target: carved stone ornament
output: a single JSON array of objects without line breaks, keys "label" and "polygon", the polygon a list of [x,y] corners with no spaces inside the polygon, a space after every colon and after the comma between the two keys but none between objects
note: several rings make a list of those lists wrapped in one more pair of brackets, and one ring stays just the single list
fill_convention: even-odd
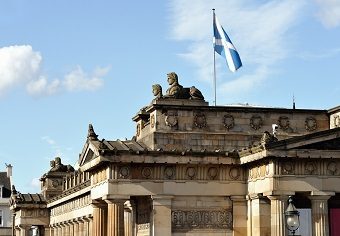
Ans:
[{"label": "carved stone ornament", "polygon": [[289,162],[286,162],[282,163],[282,170],[283,174],[294,174],[294,168],[293,163]]},{"label": "carved stone ornament", "polygon": [[209,179],[214,180],[216,179],[219,173],[219,172],[218,168],[214,167],[210,167],[208,170],[208,175]]},{"label": "carved stone ornament", "polygon": [[228,131],[234,127],[234,117],[232,115],[228,114],[226,115],[224,115],[223,123],[226,128]]},{"label": "carved stone ornament", "polygon": [[164,173],[164,178],[167,179],[173,179],[175,176],[175,168],[171,166],[167,166],[166,168],[165,166]]},{"label": "carved stone ornament", "polygon": [[206,122],[206,118],[204,114],[200,113],[199,113],[195,115],[194,120],[194,125],[199,128],[201,128],[206,127],[207,123]]},{"label": "carved stone ornament", "polygon": [[60,185],[58,180],[52,180],[52,186],[55,188],[59,186]]},{"label": "carved stone ornament", "polygon": [[122,166],[121,168],[120,166],[119,173],[120,178],[121,178],[125,179],[129,177],[130,173],[130,170],[128,166]]},{"label": "carved stone ornament", "polygon": [[229,175],[232,180],[237,180],[240,178],[241,172],[240,174],[240,169],[236,167],[232,167],[229,172]]},{"label": "carved stone ornament", "polygon": [[136,135],[139,136],[140,136],[141,126],[140,124],[137,124],[136,129]]},{"label": "carved stone ornament", "polygon": [[178,123],[178,119],[176,115],[172,114],[168,114],[165,118],[165,123],[167,126],[172,127],[176,126]]},{"label": "carved stone ornament", "polygon": [[186,170],[186,174],[189,179],[194,179],[196,175],[196,169],[193,167],[188,167]]},{"label": "carved stone ornament", "polygon": [[171,221],[172,221],[171,225],[173,231],[186,231],[196,229],[232,229],[233,220],[232,213],[231,209],[222,209],[220,210],[175,210],[171,212]]},{"label": "carved stone ornament", "polygon": [[280,116],[278,122],[279,126],[282,130],[286,130],[289,129],[290,125],[290,122],[288,117],[286,116]]},{"label": "carved stone ornament", "polygon": [[340,116],[339,115],[335,115],[333,119],[334,125],[334,127],[340,127]]},{"label": "carved stone ornament", "polygon": [[155,116],[153,113],[150,118],[150,124],[151,128],[154,128],[155,126]]},{"label": "carved stone ornament", "polygon": [[337,163],[334,161],[332,161],[328,163],[327,166],[327,170],[328,174],[333,175],[335,175],[336,174],[338,169],[337,168]]},{"label": "carved stone ornament", "polygon": [[315,174],[316,168],[315,164],[312,162],[307,162],[305,165],[305,173],[308,174]]},{"label": "carved stone ornament", "polygon": [[307,117],[305,121],[305,127],[307,131],[313,131],[317,129],[317,122],[315,118],[313,117]]},{"label": "carved stone ornament", "polygon": [[258,116],[259,115],[255,115],[251,117],[250,122],[250,127],[254,129],[255,130],[257,130],[261,128],[263,123],[262,117]]},{"label": "carved stone ornament", "polygon": [[141,174],[143,175],[141,176],[147,179],[151,178],[152,173],[152,169],[149,167],[144,167],[142,170]]}]

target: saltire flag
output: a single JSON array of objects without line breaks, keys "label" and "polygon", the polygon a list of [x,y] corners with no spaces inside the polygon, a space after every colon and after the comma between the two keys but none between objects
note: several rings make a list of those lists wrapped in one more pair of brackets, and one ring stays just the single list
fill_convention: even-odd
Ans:
[{"label": "saltire flag", "polygon": [[214,40],[213,38],[214,45],[214,49],[215,51],[226,59],[229,69],[233,72],[234,72],[242,66],[242,63],[239,55],[236,49],[225,31],[218,21],[214,11],[213,16],[213,20]]}]

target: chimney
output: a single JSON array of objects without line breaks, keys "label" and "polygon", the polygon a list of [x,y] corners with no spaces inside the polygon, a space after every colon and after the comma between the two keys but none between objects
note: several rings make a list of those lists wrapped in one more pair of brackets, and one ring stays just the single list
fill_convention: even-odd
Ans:
[{"label": "chimney", "polygon": [[9,178],[12,177],[12,167],[14,167],[10,164],[5,164],[6,166],[7,177]]}]

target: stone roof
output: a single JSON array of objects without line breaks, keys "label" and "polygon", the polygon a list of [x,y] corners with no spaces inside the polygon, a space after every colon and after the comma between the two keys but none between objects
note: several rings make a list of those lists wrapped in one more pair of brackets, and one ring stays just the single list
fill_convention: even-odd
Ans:
[{"label": "stone roof", "polygon": [[45,204],[46,202],[46,200],[42,194],[37,194],[39,193],[33,194],[28,193],[26,194],[22,194],[19,192],[12,194],[10,202],[11,205],[24,204]]},{"label": "stone roof", "polygon": [[7,176],[7,172],[0,172],[0,185],[3,185],[3,190],[2,197],[5,198],[9,198],[11,194],[10,178],[8,177]]}]

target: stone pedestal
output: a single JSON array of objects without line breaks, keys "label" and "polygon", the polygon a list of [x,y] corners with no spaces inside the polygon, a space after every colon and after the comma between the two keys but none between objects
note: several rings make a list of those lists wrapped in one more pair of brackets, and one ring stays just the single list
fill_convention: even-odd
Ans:
[{"label": "stone pedestal", "polygon": [[287,231],[285,225],[285,218],[284,213],[286,209],[287,205],[288,196],[282,195],[278,196],[274,196],[273,195],[269,196],[266,196],[270,199],[271,209],[271,235],[274,236],[285,236],[287,235]]},{"label": "stone pedestal", "polygon": [[153,204],[152,235],[155,236],[171,236],[171,202],[172,196],[152,196]]},{"label": "stone pedestal", "polygon": [[312,231],[314,236],[329,236],[329,231],[328,210],[328,199],[332,196],[308,196],[311,200],[312,206]]},{"label": "stone pedestal", "polygon": [[247,202],[245,196],[231,196],[231,198],[233,205],[233,236],[243,236],[247,235],[247,218],[246,220],[247,212]]},{"label": "stone pedestal", "polygon": [[108,206],[107,228],[107,236],[124,236],[124,202],[128,200],[124,199],[111,199],[109,200],[104,200],[107,202]]}]

